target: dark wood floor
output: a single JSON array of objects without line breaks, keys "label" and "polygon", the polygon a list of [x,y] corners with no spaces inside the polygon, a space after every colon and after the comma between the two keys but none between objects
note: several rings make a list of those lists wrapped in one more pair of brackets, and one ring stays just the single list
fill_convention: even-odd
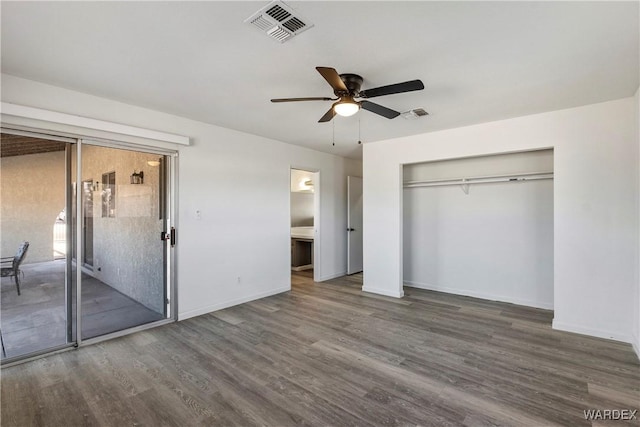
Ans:
[{"label": "dark wood floor", "polygon": [[[22,269],[24,273],[21,286],[21,295],[18,295],[12,278],[2,279],[0,306],[1,331],[7,357],[9,358],[66,344],[65,275],[65,260],[57,260],[50,262],[36,263],[23,265]],[[82,330],[83,340],[162,319],[163,315],[148,308],[100,281],[87,275],[83,275]],[[75,317],[75,302],[72,309]],[[72,300],[75,301],[75,291]]]},{"label": "dark wood floor", "polygon": [[640,365],[630,345],[550,330],[552,312],[409,288],[402,300],[360,292],[361,277],[357,275],[314,285],[306,271],[294,275],[292,291],[195,318],[2,370],[2,425],[97,426],[175,426],[262,425],[271,426],[458,425],[576,426],[592,424],[584,419],[584,409],[638,409],[640,398]]}]

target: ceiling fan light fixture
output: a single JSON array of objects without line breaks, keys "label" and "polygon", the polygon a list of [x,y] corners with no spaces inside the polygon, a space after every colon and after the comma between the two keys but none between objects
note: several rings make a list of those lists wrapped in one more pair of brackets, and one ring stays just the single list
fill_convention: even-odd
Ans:
[{"label": "ceiling fan light fixture", "polygon": [[346,117],[352,116],[358,112],[361,106],[352,99],[354,98],[347,98],[342,100],[335,104],[334,109],[335,113],[341,116]]}]

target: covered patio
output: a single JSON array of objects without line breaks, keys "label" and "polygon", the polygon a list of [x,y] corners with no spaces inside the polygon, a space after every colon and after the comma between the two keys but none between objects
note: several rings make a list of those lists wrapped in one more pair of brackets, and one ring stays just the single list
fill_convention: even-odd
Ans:
[{"label": "covered patio", "polygon": [[[25,264],[21,268],[21,295],[17,295],[15,283],[11,277],[3,278],[1,285],[0,314],[2,339],[4,346],[3,358],[10,358],[66,344],[65,275],[65,259],[59,259],[53,261]],[[152,310],[93,277],[83,273],[82,294],[82,338],[86,339],[163,319],[163,314]],[[75,290],[72,295],[73,307],[72,312],[75,319]]]}]

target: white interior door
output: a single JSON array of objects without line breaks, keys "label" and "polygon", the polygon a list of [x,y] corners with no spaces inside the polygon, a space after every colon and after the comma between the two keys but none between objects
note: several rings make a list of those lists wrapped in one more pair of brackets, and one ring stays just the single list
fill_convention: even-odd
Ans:
[{"label": "white interior door", "polygon": [[348,193],[348,224],[347,228],[348,238],[348,257],[347,274],[353,274],[363,271],[363,239],[362,226],[363,222],[362,199],[362,178],[349,176],[347,177]]}]

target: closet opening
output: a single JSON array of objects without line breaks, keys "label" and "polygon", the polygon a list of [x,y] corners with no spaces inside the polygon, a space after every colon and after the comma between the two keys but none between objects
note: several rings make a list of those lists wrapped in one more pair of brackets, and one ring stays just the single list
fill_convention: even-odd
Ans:
[{"label": "closet opening", "polygon": [[552,310],[554,294],[553,260],[554,238],[553,217],[553,149],[443,160],[403,165],[403,283],[407,286]]}]

